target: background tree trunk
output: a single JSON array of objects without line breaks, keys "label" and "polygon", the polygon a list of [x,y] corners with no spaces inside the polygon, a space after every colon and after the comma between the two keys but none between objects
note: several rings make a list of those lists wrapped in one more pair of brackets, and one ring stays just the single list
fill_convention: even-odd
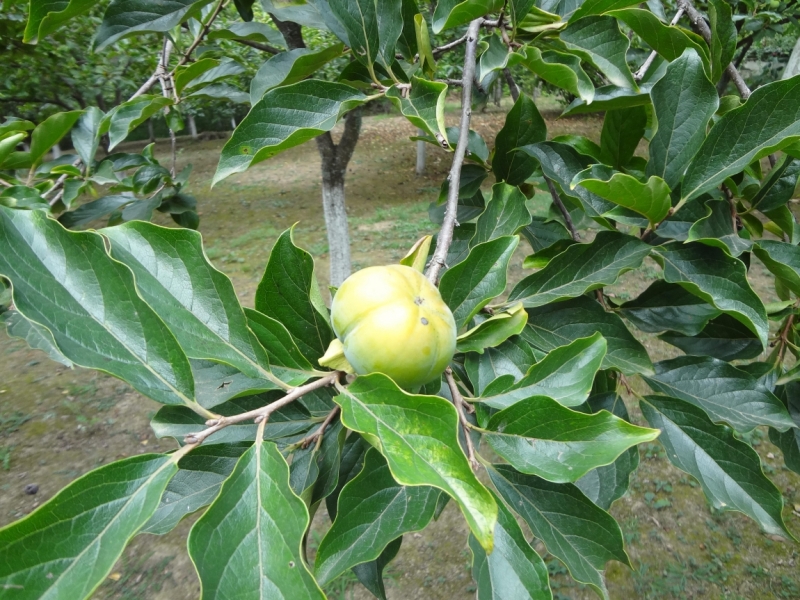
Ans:
[{"label": "background tree trunk", "polygon": [[798,38],[782,75],[782,79],[787,79],[800,73],[800,36]]},{"label": "background tree trunk", "polygon": [[147,121],[148,130],[149,142],[153,144],[156,140],[154,130],[154,126],[152,118],[151,118]]},{"label": "background tree trunk", "polygon": [[188,114],[188,122],[191,138],[195,141],[198,137],[198,133],[195,118],[193,114]]},{"label": "background tree trunk", "polygon": [[[417,176],[421,176],[424,174],[426,163],[426,157],[427,143],[422,140],[417,141],[416,156],[416,167],[415,171]],[[417,135],[421,136],[425,135],[425,132],[420,128]]]},{"label": "background tree trunk", "polygon": [[[357,145],[362,123],[362,111],[358,108],[348,113],[344,120],[344,132],[338,144],[334,143],[331,133],[327,132],[316,138],[318,150],[321,158],[322,186],[322,200],[328,240],[330,263],[330,285],[338,287],[351,274],[351,265],[350,242],[345,199],[345,178],[347,166]],[[281,21],[271,14],[273,21],[283,36],[289,49],[305,48],[301,25],[290,21]]]}]

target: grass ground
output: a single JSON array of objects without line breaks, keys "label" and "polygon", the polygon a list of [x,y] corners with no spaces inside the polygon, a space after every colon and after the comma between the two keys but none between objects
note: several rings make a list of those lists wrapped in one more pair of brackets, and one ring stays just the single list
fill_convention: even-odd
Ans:
[{"label": "grass ground", "polygon": [[[658,443],[641,447],[641,464],[628,494],[611,508],[622,527],[633,569],[611,562],[607,574],[611,598],[755,600],[777,598],[800,598],[799,547],[761,534],[755,524],[739,514],[712,511],[695,482],[671,466]],[[169,450],[174,442],[155,439],[147,423],[159,406],[115,380],[87,370],[68,370],[0,333],[0,526],[28,513],[76,477],[106,461],[145,452]],[[249,306],[272,244],[280,232],[296,223],[296,242],[314,254],[323,287],[327,282],[326,237],[320,209],[319,159],[313,144],[298,147],[209,189],[222,141],[180,143],[179,162],[194,164],[193,189],[198,198],[202,230],[209,258],[232,278],[243,303]],[[355,268],[397,261],[419,236],[435,231],[426,214],[449,167],[448,155],[431,147],[426,176],[414,177],[414,144],[406,140],[415,130],[401,118],[367,117],[362,135],[347,175],[347,196]],[[420,533],[406,536],[400,554],[388,570],[388,594],[393,599],[450,599],[474,597],[466,545],[467,529],[459,513],[450,505],[439,520]],[[95,597],[112,600],[176,600],[197,598],[200,587],[184,547],[191,519],[164,537],[138,536]],[[763,431],[757,430],[749,440],[761,456],[765,471],[787,497],[785,516],[791,530],[800,537],[800,477],[783,468],[779,450],[770,444]],[[648,262],[607,290],[623,300],[636,295],[658,276],[657,265]],[[557,599],[594,598],[593,593],[570,581],[562,564],[546,556]],[[601,121],[595,118],[548,120],[550,136],[574,132],[598,140]],[[475,115],[475,128],[490,142],[503,123],[504,111],[493,108]],[[328,588],[330,599],[359,599],[371,597],[348,575]],[[654,361],[676,355],[675,349],[650,336],[641,337]],[[760,295],[771,298],[763,268],[754,263],[750,276]],[[329,523],[323,513],[317,517],[310,545],[311,551]],[[522,278],[522,250],[511,265],[511,279]],[[549,201],[538,196],[530,202],[533,212],[545,213]],[[38,495],[25,495],[26,484],[38,484]],[[165,156],[167,145],[158,145],[158,154]]]}]

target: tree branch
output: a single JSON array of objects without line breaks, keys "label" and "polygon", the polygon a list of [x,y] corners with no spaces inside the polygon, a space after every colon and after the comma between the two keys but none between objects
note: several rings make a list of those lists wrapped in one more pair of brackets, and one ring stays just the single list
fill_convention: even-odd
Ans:
[{"label": "tree branch", "polygon": [[332,424],[341,409],[337,404],[329,413],[323,422],[317,430],[296,444],[295,445],[299,447],[306,448],[312,443],[316,443],[317,449],[321,443],[324,434],[327,427]]},{"label": "tree branch", "polygon": [[233,41],[243,45],[268,53],[273,54],[277,54],[281,52],[280,49],[270,45],[251,41],[243,39],[234,39],[230,41]]},{"label": "tree branch", "polygon": [[437,285],[441,269],[445,267],[448,251],[453,239],[453,234],[456,222],[460,183],[461,169],[467,149],[471,114],[472,90],[476,64],[476,52],[478,33],[483,19],[478,18],[470,23],[467,34],[464,67],[462,78],[462,103],[459,138],[455,150],[449,177],[449,186],[446,209],[442,226],[439,233],[436,249],[427,272],[427,276],[430,281]]},{"label": "tree branch", "polygon": [[546,175],[544,178],[548,186],[553,202],[557,207],[561,213],[567,227],[574,241],[579,241],[580,238],[575,228],[570,215],[559,195],[553,183]]},{"label": "tree branch", "polygon": [[464,400],[453,377],[451,368],[447,367],[445,371],[445,378],[449,387],[464,435],[467,449],[467,458],[473,470],[479,469],[479,464],[476,458],[474,446],[471,438],[470,431],[472,426],[467,419],[465,413],[469,410],[468,405]]},{"label": "tree branch", "polygon": [[293,389],[282,398],[266,406],[233,416],[222,416],[215,419],[211,419],[206,422],[207,428],[199,432],[187,435],[184,439],[185,444],[199,445],[212,434],[228,426],[252,419],[257,423],[266,422],[271,414],[283,407],[300,398],[304,395],[314,390],[334,384],[343,373],[336,371],[329,375]]},{"label": "tree branch", "polygon": [[[657,56],[657,52],[653,50],[634,76],[635,81],[641,81],[648,70]],[[670,23],[670,27],[676,25],[684,13],[684,9],[681,6]]]}]

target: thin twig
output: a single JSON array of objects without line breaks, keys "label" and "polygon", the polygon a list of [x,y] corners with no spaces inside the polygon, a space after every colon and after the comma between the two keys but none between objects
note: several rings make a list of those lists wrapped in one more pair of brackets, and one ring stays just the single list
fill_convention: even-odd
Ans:
[{"label": "thin twig", "polygon": [[309,435],[299,442],[298,445],[303,448],[307,448],[312,443],[316,443],[317,447],[319,447],[326,429],[334,421],[340,410],[340,408],[337,404],[329,413],[318,429],[313,433]]},{"label": "thin twig", "polygon": [[510,69],[507,67],[503,69],[503,73],[509,88],[510,93],[515,103],[518,99],[520,94],[520,90],[514,79]]},{"label": "thin twig", "polygon": [[446,262],[448,251],[453,239],[453,234],[456,222],[460,185],[461,168],[466,154],[467,149],[471,115],[472,90],[476,64],[476,53],[478,34],[483,19],[478,18],[470,23],[467,33],[464,66],[462,77],[462,104],[459,137],[455,151],[449,176],[449,187],[445,214],[442,226],[438,237],[436,249],[427,272],[428,279],[435,285],[438,281],[440,273]]},{"label": "thin twig", "polygon": [[[647,59],[633,77],[637,81],[641,81],[648,70],[657,56],[657,53],[654,49],[650,54]],[[670,23],[670,26],[675,26],[682,16],[684,12],[684,8],[680,7]]]},{"label": "thin twig", "polygon": [[334,384],[343,373],[337,371],[324,377],[293,389],[282,398],[266,406],[243,413],[231,416],[222,416],[216,419],[211,419],[206,422],[207,428],[199,432],[186,435],[183,441],[187,444],[199,445],[211,435],[230,425],[253,419],[257,423],[267,421],[270,415],[281,408],[300,398],[304,395],[314,390]]},{"label": "thin twig", "polygon": [[13,187],[11,183],[8,182],[1,178],[0,179],[0,185],[2,185],[6,187]]},{"label": "thin twig", "polygon": [[778,352],[778,359],[776,363],[778,365],[782,364],[785,354],[786,348],[789,343],[788,338],[789,331],[794,323],[795,316],[794,312],[787,317],[785,325],[782,329],[778,341],[780,345]]},{"label": "thin twig", "polygon": [[465,35],[453,41],[433,49],[432,53],[435,58],[444,53],[465,43],[467,39],[468,34]]},{"label": "thin twig", "polygon": [[576,230],[569,213],[562,201],[551,179],[545,176],[544,178],[548,186],[553,202],[557,207],[561,213],[567,227],[574,241],[579,241],[580,238]]},{"label": "thin twig", "polygon": [[445,371],[445,377],[452,396],[453,400],[465,438],[467,449],[467,458],[473,470],[479,469],[479,463],[476,458],[475,451],[470,432],[472,426],[467,419],[465,414],[468,406],[460,392],[453,377],[451,368],[449,366]]},{"label": "thin twig", "polygon": [[[695,31],[702,36],[710,47],[712,43],[712,33],[702,14],[695,8],[690,0],[679,0],[678,4],[684,11],[687,15]],[[738,70],[731,62],[726,68],[726,72],[734,84],[743,100],[747,100],[750,96],[751,92]]]}]

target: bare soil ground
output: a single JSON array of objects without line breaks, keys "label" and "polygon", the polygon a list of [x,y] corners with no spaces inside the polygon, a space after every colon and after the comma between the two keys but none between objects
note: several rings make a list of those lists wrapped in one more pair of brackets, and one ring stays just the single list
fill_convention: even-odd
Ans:
[{"label": "bare soil ground", "polygon": [[[763,535],[752,521],[738,514],[712,511],[695,482],[671,466],[658,443],[641,447],[641,465],[628,494],[611,508],[622,527],[634,569],[612,562],[607,573],[611,598],[681,599],[686,598],[751,600],[800,597],[799,546]],[[89,371],[63,368],[0,331],[0,526],[31,512],[72,480],[102,463],[139,453],[165,451],[175,447],[174,440],[156,440],[147,424],[159,406],[115,379]],[[296,223],[295,240],[315,256],[322,285],[327,284],[326,238],[320,203],[319,159],[313,143],[289,151],[209,189],[222,141],[180,142],[178,162],[194,164],[192,189],[198,198],[202,231],[210,259],[231,277],[244,304],[249,306],[276,235]],[[435,231],[426,215],[449,168],[449,156],[430,146],[426,176],[414,177],[414,128],[398,117],[368,117],[346,179],[355,268],[397,261],[420,236]],[[399,556],[388,568],[388,594],[393,599],[450,599],[474,597],[466,525],[452,504],[439,520],[420,533],[406,536]],[[138,535],[95,597],[110,600],[177,600],[198,598],[200,586],[184,547],[192,518],[166,536]],[[787,497],[785,516],[791,530],[800,538],[800,477],[783,468],[779,450],[769,443],[765,431],[757,430],[749,439],[761,456],[764,470]],[[592,599],[595,594],[571,581],[561,563],[546,555],[557,599]],[[657,265],[649,262],[608,289],[622,299],[635,296],[657,277]],[[601,121],[597,118],[549,120],[550,137],[571,132],[598,140]],[[503,122],[504,110],[493,108],[474,116],[474,127],[490,144]],[[348,573],[326,589],[331,599],[372,597]],[[676,355],[676,350],[651,336],[641,336],[654,361]],[[772,298],[763,267],[754,263],[750,279],[763,298]],[[312,552],[329,523],[324,513],[317,515],[310,546]],[[522,278],[522,249],[511,268],[511,280]],[[536,196],[530,208],[543,214],[548,200]],[[37,495],[23,493],[27,484],[39,485]],[[156,151],[165,158],[169,149],[163,142]]]}]

